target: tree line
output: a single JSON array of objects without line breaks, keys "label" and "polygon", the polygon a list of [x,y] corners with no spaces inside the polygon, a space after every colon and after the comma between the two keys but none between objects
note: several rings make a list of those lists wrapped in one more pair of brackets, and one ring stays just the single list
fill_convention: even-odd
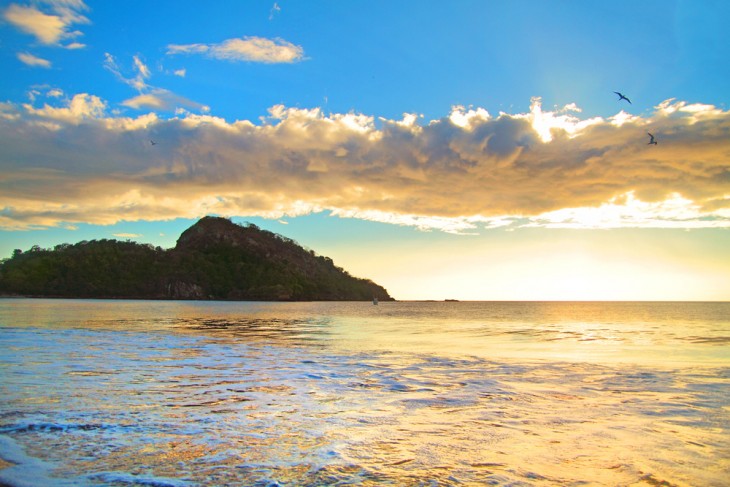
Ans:
[{"label": "tree line", "polygon": [[[356,278],[334,264],[332,260],[300,247],[292,240],[251,226],[233,232],[234,243],[212,239],[177,246],[167,250],[147,244],[105,239],[58,245],[49,250],[35,246],[26,251],[15,250],[11,257],[0,262],[0,294],[46,297],[159,299],[274,300],[370,300],[376,297],[381,300],[391,299],[385,289],[369,280]],[[248,246],[239,243],[247,241],[254,242]]]}]

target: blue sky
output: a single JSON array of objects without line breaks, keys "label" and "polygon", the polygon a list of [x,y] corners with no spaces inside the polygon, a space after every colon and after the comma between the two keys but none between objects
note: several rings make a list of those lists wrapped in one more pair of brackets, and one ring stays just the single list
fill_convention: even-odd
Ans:
[{"label": "blue sky", "polygon": [[[0,141],[0,256],[9,256],[12,250],[99,238],[128,238],[169,248],[182,230],[207,213],[251,222],[298,240],[357,275],[374,279],[401,299],[730,299],[730,112],[730,36],[723,23],[730,15],[730,3],[719,1],[594,2],[542,1],[379,2],[170,2],[0,1]],[[657,136],[659,145],[647,145],[649,130]],[[632,102],[618,100],[615,90],[624,93]]]}]

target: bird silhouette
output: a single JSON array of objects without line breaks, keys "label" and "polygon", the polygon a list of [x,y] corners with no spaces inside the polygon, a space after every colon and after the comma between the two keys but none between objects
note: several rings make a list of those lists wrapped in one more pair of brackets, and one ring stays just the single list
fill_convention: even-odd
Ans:
[{"label": "bird silhouette", "polygon": [[157,142],[153,141],[155,140],[150,140],[151,145],[157,145]]},{"label": "bird silhouette", "polygon": [[631,102],[626,96],[619,92],[613,92],[616,93],[619,97],[619,101],[624,100],[631,104]]},{"label": "bird silhouette", "polygon": [[647,132],[650,137],[650,142],[649,140],[648,145],[657,145],[658,143],[656,140],[654,135],[650,133]]}]

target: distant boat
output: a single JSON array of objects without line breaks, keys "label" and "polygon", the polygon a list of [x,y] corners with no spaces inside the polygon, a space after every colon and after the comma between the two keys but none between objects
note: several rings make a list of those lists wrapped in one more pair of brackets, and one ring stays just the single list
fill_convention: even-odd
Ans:
[{"label": "distant boat", "polygon": [[374,297],[373,300],[373,305],[378,305],[378,301],[377,297]]}]

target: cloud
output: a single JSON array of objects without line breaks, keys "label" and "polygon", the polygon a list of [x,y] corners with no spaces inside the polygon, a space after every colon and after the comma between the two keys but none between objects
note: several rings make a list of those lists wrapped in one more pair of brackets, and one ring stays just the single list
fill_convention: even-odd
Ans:
[{"label": "cloud", "polygon": [[[137,56],[133,56],[133,60],[136,68],[139,74],[138,77],[141,81],[150,78],[151,74],[150,70],[146,64]],[[140,81],[142,84],[142,88],[145,85]]]},{"label": "cloud", "polygon": [[119,238],[131,239],[140,238],[144,236],[142,234],[130,233],[116,233],[112,236]]},{"label": "cloud", "polygon": [[105,53],[104,68],[113,73],[117,79],[138,91],[149,89],[146,80],[152,75],[149,69],[139,56],[133,56],[133,60],[135,73],[134,77],[128,77],[124,75],[115,58],[110,53]]},{"label": "cloud", "polygon": [[137,109],[147,108],[158,109],[168,109],[168,105],[162,97],[152,94],[142,94],[124,101],[123,100],[122,105]]},{"label": "cloud", "polygon": [[[138,55],[133,56],[133,76],[125,75],[113,55],[105,52],[104,68],[113,73],[118,80],[131,87],[140,94],[125,100],[120,104],[124,106],[138,110],[149,109],[172,112],[179,108],[207,112],[209,107],[175,94],[168,90],[151,86],[147,81],[151,76],[151,70]],[[185,74],[184,69],[181,76]]]},{"label": "cloud", "polygon": [[201,54],[215,59],[231,61],[242,61],[266,63],[292,63],[302,61],[305,53],[302,47],[278,38],[270,39],[259,37],[244,37],[225,40],[218,44],[188,44],[184,45],[172,44],[168,45],[167,53],[171,55],[180,54]]},{"label": "cloud", "polygon": [[0,102],[0,119],[13,120],[20,118],[20,114],[18,108],[14,104],[10,103]]},{"label": "cloud", "polygon": [[146,108],[164,111],[174,111],[178,108],[181,108],[205,112],[209,111],[209,107],[185,98],[163,89],[156,88],[147,93],[141,94],[132,98],[123,101],[121,105],[140,110]]},{"label": "cloud", "polygon": [[[111,116],[104,101],[90,94],[78,94],[70,99],[53,99],[54,105],[3,105],[0,120],[0,226],[4,228],[38,227],[83,222],[108,224],[122,220],[161,220],[179,217],[194,218],[211,213],[230,216],[259,216],[276,219],[324,211],[336,216],[365,219],[455,233],[471,233],[483,228],[513,228],[523,226],[582,228],[645,227],[691,228],[730,227],[730,112],[712,106],[669,100],[657,106],[650,115],[581,119],[577,107],[570,105],[552,112],[543,110],[537,98],[528,113],[492,115],[482,108],[457,107],[438,120],[425,121],[413,113],[394,121],[355,113],[325,115],[319,108],[306,109],[275,106],[257,124],[247,120],[231,122],[209,114],[193,114],[183,110],[167,120],[148,113],[135,118]],[[137,100],[139,109],[161,103],[161,93],[150,92],[148,100]],[[657,135],[658,146],[648,145],[647,132]]]},{"label": "cloud", "polygon": [[36,67],[51,68],[51,62],[45,59],[43,59],[29,53],[18,53],[17,56],[20,61],[29,66]]},{"label": "cloud", "polygon": [[272,7],[270,11],[269,18],[269,20],[273,20],[276,15],[281,12],[281,7],[275,2]]},{"label": "cloud", "polygon": [[27,113],[44,121],[62,122],[68,124],[75,125],[87,120],[97,119],[102,116],[106,108],[106,103],[96,96],[85,94],[78,94],[71,99],[66,106],[60,107],[54,107],[46,104],[41,108],[36,108],[29,104],[23,105]]},{"label": "cloud", "polygon": [[[22,31],[34,36],[42,44],[76,49],[85,46],[75,41],[63,46],[61,42],[71,40],[82,35],[80,31],[70,30],[74,24],[87,24],[91,22],[81,12],[88,10],[83,1],[63,0],[48,0],[32,6],[24,6],[12,3],[3,13],[4,19]],[[38,8],[42,5],[44,10]]]},{"label": "cloud", "polygon": [[64,35],[66,26],[60,17],[53,15],[48,15],[38,10],[34,7],[28,7],[12,4],[4,13],[5,19],[9,22],[25,32],[35,36],[42,44],[57,44]]}]

